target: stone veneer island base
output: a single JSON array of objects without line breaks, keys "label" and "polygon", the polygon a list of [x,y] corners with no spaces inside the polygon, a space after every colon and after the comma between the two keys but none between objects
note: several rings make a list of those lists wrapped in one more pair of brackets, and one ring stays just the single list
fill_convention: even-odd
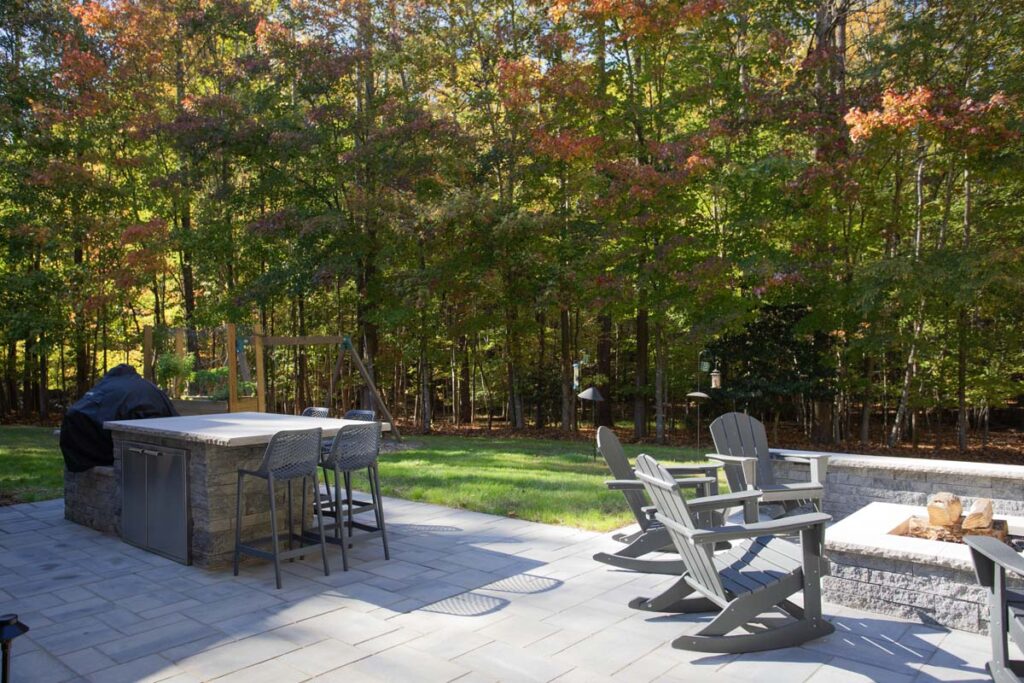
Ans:
[{"label": "stone veneer island base", "polygon": [[[187,554],[176,559],[204,567],[223,567],[233,559],[235,532],[235,506],[238,469],[258,469],[268,441],[276,431],[321,427],[325,438],[335,435],[341,427],[354,421],[257,413],[233,413],[209,415],[108,422],[114,441],[114,462],[111,468],[97,468],[81,474],[65,473],[65,516],[70,520],[106,532],[114,532],[127,539],[131,537],[130,530],[139,526],[139,515],[125,506],[125,458],[138,458],[147,453],[160,459],[172,453],[184,466],[183,492],[173,478],[149,480],[146,485],[155,494],[183,493]],[[243,492],[242,539],[249,540],[266,537],[270,531],[270,503],[265,481],[247,476]],[[286,485],[276,486],[279,533],[284,540],[287,527]],[[301,488],[296,482],[293,486],[293,514],[297,531],[301,520],[310,518],[301,508]],[[312,486],[307,488],[307,514],[311,508]],[[151,524],[166,521],[153,514]],[[160,538],[156,538],[153,549],[158,552]],[[164,499],[164,509],[173,512]],[[166,484],[168,491],[159,490]]]}]

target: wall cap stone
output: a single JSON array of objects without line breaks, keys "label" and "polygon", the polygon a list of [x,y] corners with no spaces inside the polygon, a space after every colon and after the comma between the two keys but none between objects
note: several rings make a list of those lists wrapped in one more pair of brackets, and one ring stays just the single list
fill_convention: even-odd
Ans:
[{"label": "wall cap stone", "polygon": [[770,449],[771,454],[796,456],[823,455],[829,456],[829,467],[838,466],[861,469],[890,470],[910,470],[928,473],[936,473],[1008,479],[1024,482],[1024,466],[993,463],[980,463],[920,458],[825,452],[787,449]]}]

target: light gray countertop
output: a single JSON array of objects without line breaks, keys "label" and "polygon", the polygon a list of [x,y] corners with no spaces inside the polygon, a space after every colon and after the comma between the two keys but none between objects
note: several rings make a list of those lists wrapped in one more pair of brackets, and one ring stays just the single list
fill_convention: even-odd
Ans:
[{"label": "light gray countertop", "polygon": [[[278,431],[322,428],[324,437],[333,436],[345,425],[366,423],[354,420],[307,417],[269,413],[246,412],[110,421],[104,423],[104,428],[128,437],[132,435],[166,438],[230,447],[266,444]],[[390,431],[390,425],[382,422],[382,431]]]}]

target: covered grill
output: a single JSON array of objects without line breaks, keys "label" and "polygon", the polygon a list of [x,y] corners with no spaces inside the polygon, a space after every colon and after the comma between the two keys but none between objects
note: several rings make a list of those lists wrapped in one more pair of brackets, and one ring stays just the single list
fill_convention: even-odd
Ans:
[{"label": "covered grill", "polygon": [[104,421],[178,416],[168,396],[155,385],[141,377],[131,365],[121,364],[107,372],[96,385],[66,411],[60,433],[60,445],[67,469],[72,472],[83,472],[97,466],[110,466],[113,462],[113,444],[111,436],[103,427]]}]

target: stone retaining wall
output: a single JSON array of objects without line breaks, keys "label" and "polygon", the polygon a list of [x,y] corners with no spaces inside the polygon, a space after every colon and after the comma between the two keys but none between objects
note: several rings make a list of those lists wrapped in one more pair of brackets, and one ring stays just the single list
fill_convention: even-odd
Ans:
[{"label": "stone retaining wall", "polygon": [[[919,557],[910,552],[868,550],[841,543],[837,526],[837,536],[826,535],[826,549],[831,575],[822,579],[824,598],[833,603],[935,625],[975,632],[988,632],[987,592],[978,586],[966,553],[961,561],[953,562],[937,557]],[[874,502],[891,503],[924,507],[929,496],[940,491],[950,491],[963,498],[965,510],[976,497],[991,498],[996,515],[1024,517],[1024,466],[847,454],[830,454],[823,510],[832,515],[834,524]],[[772,467],[779,482],[808,481],[810,472],[807,465],[776,460]],[[808,452],[784,450],[779,453],[805,456]],[[1010,580],[1018,587],[1022,585],[1018,580]]]},{"label": "stone retaining wall", "polygon": [[823,596],[829,602],[872,612],[887,614],[929,625],[942,626],[966,631],[987,633],[988,625],[987,591],[978,585],[972,570],[965,568],[952,568],[894,558],[827,550],[831,575],[822,579]]},{"label": "stone retaining wall", "polygon": [[[950,491],[963,498],[965,510],[976,497],[992,498],[994,511],[998,514],[1024,516],[1024,470],[1023,466],[835,453],[830,455],[823,508],[837,521],[875,501],[924,506],[929,495],[942,491]],[[807,481],[809,477],[808,465],[774,460],[774,470],[779,482]],[[783,454],[806,455],[808,451],[780,450]]]}]

